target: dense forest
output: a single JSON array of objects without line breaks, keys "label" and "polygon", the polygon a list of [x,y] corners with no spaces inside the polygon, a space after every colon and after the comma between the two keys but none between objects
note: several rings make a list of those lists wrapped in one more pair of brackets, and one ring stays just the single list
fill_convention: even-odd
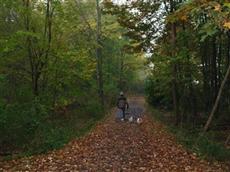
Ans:
[{"label": "dense forest", "polygon": [[91,0],[87,1],[73,0],[64,1],[54,0],[41,1],[37,0],[32,1],[28,0],[17,1],[13,0],[0,0],[0,7],[0,88],[0,153],[6,155],[23,150],[24,151],[40,152],[58,147],[67,141],[75,135],[77,129],[77,135],[95,123],[95,121],[103,117],[103,115],[113,103],[120,90],[128,91],[136,88],[131,86],[138,81],[139,69],[141,70],[144,61],[141,54],[129,54],[124,51],[124,45],[129,43],[129,39],[122,36],[123,28],[116,22],[115,17],[108,15],[101,15],[101,10],[96,1]]},{"label": "dense forest", "polygon": [[[103,0],[7,0],[0,0],[0,154],[4,156],[20,153],[39,153],[62,146],[73,138],[81,135],[90,129],[97,121],[102,119],[115,103],[118,94],[121,90],[131,95],[144,92],[149,104],[162,121],[171,126],[177,131],[186,133],[183,139],[192,135],[203,138],[201,146],[213,144],[208,148],[213,156],[219,151],[221,158],[223,153],[225,160],[230,154],[223,145],[228,146],[230,141],[230,15],[230,0],[123,0],[119,1]],[[214,144],[218,141],[218,146]]]}]

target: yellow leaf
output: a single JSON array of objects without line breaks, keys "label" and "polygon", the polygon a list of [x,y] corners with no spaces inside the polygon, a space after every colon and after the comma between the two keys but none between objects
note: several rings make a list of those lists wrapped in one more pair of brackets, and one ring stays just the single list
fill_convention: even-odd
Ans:
[{"label": "yellow leaf", "polygon": [[226,28],[230,29],[230,21],[226,21],[228,22],[225,22],[223,26]]},{"label": "yellow leaf", "polygon": [[183,21],[187,21],[187,17],[188,16],[184,15],[182,16],[181,17],[182,22]]},{"label": "yellow leaf", "polygon": [[214,7],[214,11],[220,11],[221,9],[221,5],[220,4],[216,4]]}]

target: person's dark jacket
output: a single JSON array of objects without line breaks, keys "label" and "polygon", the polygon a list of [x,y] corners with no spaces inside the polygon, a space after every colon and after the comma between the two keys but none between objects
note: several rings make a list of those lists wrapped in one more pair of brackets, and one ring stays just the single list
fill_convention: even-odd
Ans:
[{"label": "person's dark jacket", "polygon": [[117,100],[117,107],[120,109],[126,109],[127,108],[128,110],[129,106],[129,103],[128,105],[127,98],[124,96],[119,96],[119,98]]}]

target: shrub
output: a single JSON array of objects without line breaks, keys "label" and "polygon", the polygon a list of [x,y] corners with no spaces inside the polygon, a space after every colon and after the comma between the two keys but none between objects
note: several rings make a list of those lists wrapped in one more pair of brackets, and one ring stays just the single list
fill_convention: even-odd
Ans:
[{"label": "shrub", "polygon": [[25,103],[21,104],[17,103],[5,106],[2,105],[0,108],[0,135],[1,139],[0,142],[0,146],[3,150],[1,151],[7,151],[7,149],[12,148],[16,149],[24,145],[25,144],[30,142],[34,135],[36,130],[40,124],[45,118],[47,116],[48,112],[47,108],[43,105],[40,104],[38,99],[37,101],[36,98],[33,102],[29,103]]}]

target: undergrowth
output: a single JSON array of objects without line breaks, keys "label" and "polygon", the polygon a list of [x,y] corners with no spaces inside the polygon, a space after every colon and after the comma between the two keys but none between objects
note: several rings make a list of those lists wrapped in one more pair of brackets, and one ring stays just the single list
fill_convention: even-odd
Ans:
[{"label": "undergrowth", "polygon": [[[96,125],[97,121],[102,120],[107,112],[103,111],[96,106],[95,107],[91,106],[90,109],[82,109],[80,108],[69,111],[65,114],[58,115],[54,114],[38,122],[37,123],[36,128],[33,128],[33,133],[27,133],[31,130],[29,128],[25,128],[20,134],[15,130],[14,132],[19,135],[17,137],[11,136],[7,137],[6,134],[5,139],[0,141],[10,142],[12,146],[10,150],[17,151],[2,157],[4,160],[8,160],[38,154],[45,153],[49,151],[62,148],[66,144],[74,138],[78,138],[86,134]],[[17,142],[12,142],[11,143],[12,139],[17,140]],[[13,131],[8,127],[9,133]],[[15,123],[17,124],[21,121],[19,120]],[[22,139],[18,139],[21,135]],[[27,135],[27,138],[23,137]],[[18,141],[21,140],[21,143]],[[27,127],[26,126],[21,127]]]},{"label": "undergrowth", "polygon": [[204,159],[221,161],[229,161],[230,157],[230,150],[226,148],[223,144],[219,143],[214,140],[216,133],[214,135],[214,132],[210,131],[204,134],[201,134],[201,130],[200,129],[196,129],[176,127],[171,123],[167,121],[164,117],[164,112],[161,111],[153,108],[151,108],[152,113],[154,118],[163,123],[166,124],[167,127],[166,127],[169,132],[173,133],[179,143],[183,145],[184,147],[190,151],[194,152],[200,157]]}]

